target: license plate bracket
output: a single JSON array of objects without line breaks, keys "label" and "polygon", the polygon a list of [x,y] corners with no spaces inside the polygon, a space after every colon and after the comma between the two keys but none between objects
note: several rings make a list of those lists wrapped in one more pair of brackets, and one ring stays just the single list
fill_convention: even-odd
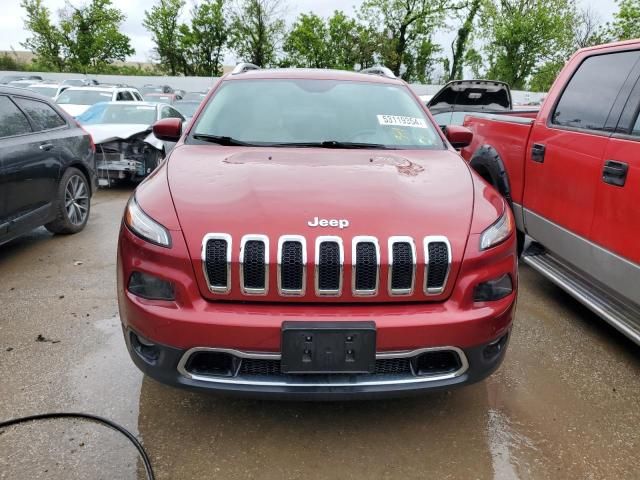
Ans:
[{"label": "license plate bracket", "polygon": [[293,322],[283,322],[282,329],[282,348],[281,369],[283,373],[298,374],[306,374],[373,373],[375,369],[376,345],[376,327],[374,322]]}]

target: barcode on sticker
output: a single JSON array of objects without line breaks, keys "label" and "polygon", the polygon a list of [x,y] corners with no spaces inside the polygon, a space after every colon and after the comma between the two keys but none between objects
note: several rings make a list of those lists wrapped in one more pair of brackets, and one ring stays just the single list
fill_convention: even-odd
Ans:
[{"label": "barcode on sticker", "polygon": [[391,126],[400,126],[416,128],[421,128],[426,129],[427,127],[426,121],[424,119],[412,117],[405,116],[387,115],[377,115],[378,121],[380,125]]}]

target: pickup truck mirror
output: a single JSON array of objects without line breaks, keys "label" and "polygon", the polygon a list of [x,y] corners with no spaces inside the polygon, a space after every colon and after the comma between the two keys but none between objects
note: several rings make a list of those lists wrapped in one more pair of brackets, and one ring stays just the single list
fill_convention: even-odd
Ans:
[{"label": "pickup truck mirror", "polygon": [[447,139],[455,149],[461,149],[466,147],[470,145],[473,139],[473,132],[467,128],[462,126],[456,125],[448,125],[443,130]]},{"label": "pickup truck mirror", "polygon": [[182,134],[182,119],[178,118],[166,118],[160,120],[153,124],[153,133],[155,137],[162,141],[171,142],[177,142],[180,138]]}]

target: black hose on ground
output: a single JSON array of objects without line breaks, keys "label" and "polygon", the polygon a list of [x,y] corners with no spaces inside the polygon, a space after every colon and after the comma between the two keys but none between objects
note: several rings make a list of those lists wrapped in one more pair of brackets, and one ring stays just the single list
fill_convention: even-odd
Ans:
[{"label": "black hose on ground", "polygon": [[66,418],[72,418],[90,420],[104,425],[112,429],[117,431],[126,437],[137,449],[142,459],[148,480],[155,480],[155,478],[150,460],[144,448],[138,439],[130,432],[123,427],[108,419],[96,415],[83,413],[61,412],[40,414],[0,421],[0,428],[4,428],[15,425],[32,421]]}]

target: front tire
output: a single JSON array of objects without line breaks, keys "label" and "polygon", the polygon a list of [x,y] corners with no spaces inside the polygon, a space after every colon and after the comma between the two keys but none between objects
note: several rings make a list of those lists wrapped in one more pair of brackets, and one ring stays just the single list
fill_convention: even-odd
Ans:
[{"label": "front tire", "polygon": [[74,234],[79,232],[84,229],[89,218],[90,210],[90,186],[84,174],[78,169],[71,167],[66,170],[58,186],[57,197],[54,203],[54,207],[56,214],[56,218],[45,226],[46,229],[55,234]]}]

